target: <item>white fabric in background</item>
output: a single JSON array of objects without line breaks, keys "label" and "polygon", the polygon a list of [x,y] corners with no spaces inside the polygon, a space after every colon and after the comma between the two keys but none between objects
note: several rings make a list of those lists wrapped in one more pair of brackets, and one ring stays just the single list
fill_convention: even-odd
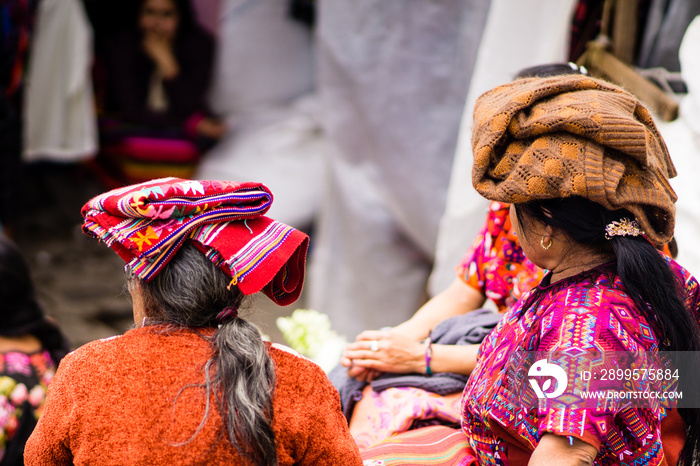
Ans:
[{"label": "white fabric in background", "polygon": [[219,39],[211,100],[212,107],[227,118],[231,130],[204,158],[194,176],[199,179],[222,179],[263,182],[272,190],[275,198],[269,213],[271,217],[300,229],[310,226],[317,211],[321,194],[323,163],[326,151],[324,138],[317,121],[317,98],[313,95],[314,77],[312,35],[308,28],[288,17],[288,2],[277,0],[222,0]]},{"label": "white fabric in background", "polygon": [[445,212],[440,222],[435,263],[430,279],[430,294],[434,295],[445,289],[455,279],[455,268],[485,222],[487,202],[473,188],[471,177],[473,159],[471,147],[471,138],[474,103],[481,94],[498,85],[510,82],[521,69],[536,65],[567,61],[570,29],[576,0],[493,0],[479,49],[463,114],[459,137],[450,180]]},{"label": "white fabric in background", "polygon": [[312,253],[308,284],[310,307],[328,314],[335,330],[349,338],[366,329],[398,324],[412,315],[425,300],[427,278],[433,259],[438,222],[443,210],[464,100],[489,3],[485,0],[400,0],[359,0],[347,1],[321,0],[317,28],[319,66],[319,89],[322,99],[322,122],[330,143],[329,173],[317,230],[312,242]]},{"label": "white fabric in background", "polygon": [[288,17],[288,2],[279,0],[221,0],[219,32],[217,51],[210,103],[216,112],[229,116],[243,114],[244,118],[253,113],[264,112],[266,108],[279,106],[313,90],[314,86],[314,58],[312,44],[312,34],[308,28]]},{"label": "white fabric in background", "polygon": [[96,120],[91,77],[92,53],[92,31],[80,0],[43,0],[39,3],[29,60],[24,100],[24,161],[50,160],[61,162],[75,162],[91,157],[97,150]]},{"label": "white fabric in background", "polygon": [[688,93],[681,102],[679,118],[672,122],[657,121],[657,125],[667,145],[678,174],[675,178],[671,179],[671,184],[677,194],[675,236],[679,250],[677,261],[696,277],[700,277],[700,69],[700,17],[696,17],[689,26],[682,40],[679,53],[682,77],[688,87]]},{"label": "white fabric in background", "polygon": [[198,168],[195,179],[223,179],[262,182],[272,190],[275,199],[266,215],[297,228],[309,229],[320,206],[323,180],[323,160],[328,152],[326,139],[321,132],[317,118],[317,96],[310,94],[296,100],[290,105],[267,109],[259,114],[239,115],[231,119],[233,130],[209,152]]}]

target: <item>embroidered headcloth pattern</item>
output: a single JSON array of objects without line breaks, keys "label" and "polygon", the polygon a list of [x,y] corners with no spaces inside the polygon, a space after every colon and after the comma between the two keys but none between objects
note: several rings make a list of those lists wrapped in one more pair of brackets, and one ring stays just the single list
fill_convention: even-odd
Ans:
[{"label": "embroidered headcloth pattern", "polygon": [[231,285],[237,285],[244,294],[251,294],[262,290],[274,301],[282,305],[289,304],[298,298],[303,283],[308,236],[293,228],[264,216],[274,199],[270,190],[261,183],[222,181],[200,181],[171,178],[163,178],[113,190],[91,199],[82,209],[84,219],[83,229],[87,234],[101,239],[127,263],[138,278],[148,281],[160,272],[187,238],[210,260],[232,278]]}]

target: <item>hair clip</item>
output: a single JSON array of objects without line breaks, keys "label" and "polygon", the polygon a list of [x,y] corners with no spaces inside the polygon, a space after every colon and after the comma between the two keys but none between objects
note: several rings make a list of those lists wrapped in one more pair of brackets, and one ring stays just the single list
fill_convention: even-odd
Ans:
[{"label": "hair clip", "polygon": [[644,234],[643,230],[640,227],[636,220],[632,220],[626,217],[624,217],[617,221],[613,221],[605,227],[605,238],[609,240],[615,236],[639,236]]},{"label": "hair clip", "polygon": [[578,64],[572,62],[568,62],[569,67],[574,71],[578,72],[583,75],[587,76],[589,75],[588,71],[586,67],[582,65],[576,65]]}]

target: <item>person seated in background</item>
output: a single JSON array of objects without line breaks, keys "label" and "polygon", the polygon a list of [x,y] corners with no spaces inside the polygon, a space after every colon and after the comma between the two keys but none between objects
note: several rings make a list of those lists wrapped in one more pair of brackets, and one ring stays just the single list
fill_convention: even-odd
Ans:
[{"label": "person seated in background", "polygon": [[3,311],[0,315],[0,412],[4,414],[0,418],[0,465],[22,464],[25,444],[43,410],[48,385],[54,375],[57,365],[70,349],[68,343],[56,324],[47,318],[37,300],[28,265],[17,248],[9,239],[0,234],[0,301]]},{"label": "person seated in background", "polygon": [[[469,314],[484,307],[487,299],[491,300],[499,313],[504,313],[525,293],[538,284],[545,272],[526,258],[512,229],[509,216],[509,204],[494,202],[489,205],[484,225],[457,268],[455,278],[448,288],[431,299],[408,320],[390,329],[363,331],[344,350],[341,365],[347,368],[347,376],[372,385],[359,384],[348,380],[335,371],[330,378],[340,390],[343,409],[350,424],[351,432],[362,449],[387,438],[395,433],[426,425],[425,421],[456,426],[459,420],[461,392],[476,363],[476,355],[480,342],[496,324],[501,316],[483,310]],[[536,66],[519,71],[518,77],[544,76],[583,73],[578,67],[563,63]],[[438,374],[437,380],[396,377],[397,374]],[[442,327],[457,327],[463,334],[444,339]],[[387,412],[392,412],[392,423],[385,422]]]},{"label": "person seated in background", "polygon": [[109,40],[101,58],[104,70],[104,114],[100,121],[101,159],[122,172],[121,177],[128,181],[139,181],[167,175],[190,176],[202,154],[226,133],[226,125],[212,114],[206,101],[211,79],[214,56],[214,38],[197,23],[189,0],[143,0],[139,7],[137,24],[117,34]]},{"label": "person seated in background", "polygon": [[[457,276],[448,288],[430,300],[416,312],[412,318],[390,329],[365,331],[358,335],[355,342],[347,346],[340,364],[348,368],[348,376],[372,382],[381,372],[400,373],[416,372],[425,374],[427,370],[425,355],[429,344],[424,341],[437,324],[449,318],[469,313],[483,307],[488,299],[492,300],[499,313],[504,313],[522,295],[538,284],[545,272],[526,258],[512,229],[509,214],[510,204],[493,202],[489,206],[484,226],[457,268]],[[430,373],[452,372],[467,375],[473,370],[478,343],[465,346],[431,344]]]},{"label": "person seated in background", "polygon": [[152,464],[360,465],[359,450],[348,431],[337,393],[319,366],[282,347],[264,342],[258,329],[239,315],[245,297],[261,291],[279,305],[289,305],[299,297],[303,285],[308,235],[264,216],[272,201],[271,193],[263,184],[220,181],[200,181],[166,178],[109,191],[89,201],[83,208],[85,232],[107,243],[127,264],[127,286],[132,299],[135,328],[113,339],[92,342],[71,353],[60,366],[50,388],[45,411],[25,450],[25,464]]},{"label": "person seated in background", "polygon": [[[485,224],[457,269],[457,276],[449,287],[422,306],[411,319],[390,329],[363,331],[344,351],[341,363],[348,376],[359,381],[348,380],[335,370],[330,378],[339,389],[351,432],[362,449],[384,440],[395,433],[431,424],[458,425],[462,390],[476,363],[476,356],[480,343],[501,317],[522,295],[538,284],[545,272],[525,258],[511,225],[509,215],[509,204],[495,202],[490,204]],[[488,297],[493,301],[500,313],[482,309]],[[455,334],[452,339],[444,339],[448,327]]]}]

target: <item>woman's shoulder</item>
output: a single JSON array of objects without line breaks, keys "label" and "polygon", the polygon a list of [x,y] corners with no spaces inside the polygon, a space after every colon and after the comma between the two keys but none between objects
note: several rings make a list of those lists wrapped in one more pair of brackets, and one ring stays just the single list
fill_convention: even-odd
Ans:
[{"label": "woman's shoulder", "polygon": [[537,297],[546,309],[545,313],[569,314],[567,313],[582,314],[588,311],[600,321],[604,315],[617,312],[637,315],[637,304],[628,293],[624,285],[615,271],[614,265],[606,265],[552,284],[540,284],[533,298]]},{"label": "woman's shoulder", "polygon": [[564,296],[576,290],[588,290],[593,288],[602,291],[615,293],[624,293],[624,289],[617,273],[616,268],[614,263],[607,263],[582,272],[575,275],[564,278],[553,283],[550,280],[552,275],[549,271],[535,289],[535,294],[540,297],[545,297]]},{"label": "woman's shoulder", "polygon": [[286,397],[293,396],[307,396],[311,394],[325,396],[334,392],[337,397],[337,392],[320,366],[291,349],[283,345],[268,342],[269,353],[275,364],[276,380],[276,392]]},{"label": "woman's shoulder", "polygon": [[66,355],[65,360],[89,361],[93,361],[96,356],[102,353],[108,353],[114,350],[118,347],[118,340],[123,339],[123,335],[116,335],[91,341],[80,346]]},{"label": "woman's shoulder", "polygon": [[680,286],[681,297],[684,303],[684,305],[695,317],[698,322],[700,322],[700,284],[697,279],[687,270],[674,260],[666,256],[664,256],[672,272],[675,276]]},{"label": "woman's shoulder", "polygon": [[271,357],[275,363],[277,372],[287,374],[295,374],[302,370],[305,374],[323,376],[325,375],[321,368],[315,363],[289,347],[281,344],[267,342],[268,350]]},{"label": "woman's shoulder", "polygon": [[280,463],[291,464],[293,457],[297,462],[301,457],[310,464],[361,464],[360,454],[347,428],[347,422],[342,413],[339,395],[323,371],[320,366],[282,345],[268,343],[269,352],[276,366],[276,377],[274,397],[274,424],[276,428],[276,437],[279,447]]},{"label": "woman's shoulder", "polygon": [[168,359],[188,357],[200,352],[205,353],[210,352],[210,345],[205,338],[209,332],[199,332],[195,329],[183,328],[174,328],[159,326],[148,326],[129,330],[123,334],[92,341],[83,345],[67,355],[64,359],[66,364],[62,361],[61,366],[78,363],[84,367],[108,366],[117,360],[125,363],[132,362],[157,360],[163,362]]},{"label": "woman's shoulder", "polygon": [[695,288],[697,288],[698,280],[686,269],[680,264],[670,257],[663,255],[664,258],[672,272],[675,276],[681,280],[684,284],[688,284],[688,286],[694,285]]},{"label": "woman's shoulder", "polygon": [[510,204],[493,201],[489,204],[484,225],[485,229],[493,236],[508,235],[511,233],[511,225],[509,216],[510,210]]},{"label": "woman's shoulder", "polygon": [[[632,307],[636,307],[632,298],[627,291],[613,264],[607,264],[592,271],[581,279],[560,290],[559,293],[570,293],[572,289],[594,289],[600,291],[606,298],[628,303]],[[678,290],[687,306],[697,312],[700,307],[700,285],[697,279],[691,273],[669,256],[661,254],[675,277],[680,289]],[[651,276],[648,280],[654,280]]]}]

